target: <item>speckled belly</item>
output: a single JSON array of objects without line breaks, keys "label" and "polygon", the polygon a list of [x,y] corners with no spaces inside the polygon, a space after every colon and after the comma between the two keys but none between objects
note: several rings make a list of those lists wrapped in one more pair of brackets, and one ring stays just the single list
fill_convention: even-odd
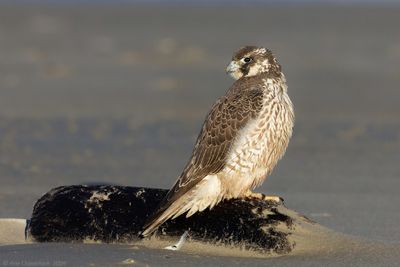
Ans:
[{"label": "speckled belly", "polygon": [[237,197],[262,183],[271,172],[280,158],[282,157],[287,147],[292,132],[293,122],[289,113],[290,111],[285,107],[284,103],[277,101],[269,101],[264,107],[257,118],[249,122],[247,126],[241,130],[239,137],[236,141],[230,152],[227,163],[220,176],[228,197]]}]

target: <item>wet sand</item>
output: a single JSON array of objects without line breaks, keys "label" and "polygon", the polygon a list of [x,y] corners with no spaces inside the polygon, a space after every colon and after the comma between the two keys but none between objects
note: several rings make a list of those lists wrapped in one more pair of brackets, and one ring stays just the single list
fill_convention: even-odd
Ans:
[{"label": "wet sand", "polygon": [[308,255],[304,254],[270,259],[250,259],[207,257],[141,248],[132,249],[127,245],[85,244],[29,244],[0,247],[0,259],[31,262],[48,260],[50,264],[107,266],[131,258],[142,264],[159,265],[168,264],[181,266],[189,264],[207,265],[238,264],[293,266],[393,266],[399,261],[400,219],[398,189],[400,185],[400,139],[399,70],[400,60],[399,9],[387,7],[260,6],[256,7],[160,7],[156,6],[88,7],[3,6],[0,12],[0,218],[28,218],[35,200],[54,186],[90,182],[106,182],[137,186],[170,187],[186,162],[205,114],[217,96],[222,95],[233,81],[223,73],[233,50],[244,44],[260,44],[270,47],[283,65],[296,111],[295,132],[286,155],[269,179],[258,190],[265,193],[282,195],[287,206],[304,214],[335,231],[363,238],[352,250],[341,251],[327,249],[326,253]]}]

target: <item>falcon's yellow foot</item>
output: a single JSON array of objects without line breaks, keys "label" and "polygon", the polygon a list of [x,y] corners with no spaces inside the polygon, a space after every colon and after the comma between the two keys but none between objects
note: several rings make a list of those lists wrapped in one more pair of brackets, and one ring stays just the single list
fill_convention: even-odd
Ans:
[{"label": "falcon's yellow foot", "polygon": [[283,198],[282,198],[278,196],[268,196],[264,194],[260,193],[256,193],[249,190],[244,194],[244,197],[250,198],[254,198],[267,201],[271,201],[279,203],[283,203],[284,202]]}]

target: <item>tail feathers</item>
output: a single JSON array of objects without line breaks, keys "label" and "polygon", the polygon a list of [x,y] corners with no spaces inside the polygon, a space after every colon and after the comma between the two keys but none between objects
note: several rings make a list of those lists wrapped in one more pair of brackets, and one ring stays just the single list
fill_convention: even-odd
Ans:
[{"label": "tail feathers", "polygon": [[145,237],[151,234],[162,224],[166,221],[171,218],[174,219],[187,211],[190,207],[188,208],[190,201],[187,201],[188,197],[184,196],[172,203],[168,208],[163,211],[161,210],[159,214],[160,215],[156,214],[152,220],[146,225],[144,227],[145,230],[140,234]]},{"label": "tail feathers", "polygon": [[207,208],[211,209],[221,200],[221,196],[209,196],[209,197],[201,199],[197,197],[196,197],[192,199],[178,212],[171,218],[174,219],[181,215],[187,211],[186,218],[188,218],[197,212],[201,212]]},{"label": "tail feathers", "polygon": [[186,217],[187,218],[199,211],[202,211],[208,207],[211,209],[213,207],[219,202],[221,201],[223,195],[221,193],[221,185],[219,180],[216,175],[211,175],[213,176],[208,176],[199,184],[192,190],[186,193],[176,200],[170,204],[167,208],[159,210],[153,217],[153,218],[149,223],[145,225],[144,230],[141,234],[143,236],[147,236],[154,232],[159,226],[169,219],[174,219],[187,212]]},{"label": "tail feathers", "polygon": [[154,232],[159,226],[169,219],[174,219],[178,217],[187,212],[186,217],[187,218],[198,212],[204,211],[207,207],[212,208],[222,199],[219,197],[215,197],[201,198],[190,193],[176,201],[169,207],[164,211],[160,211],[160,215],[155,215],[153,220],[149,224],[145,225],[145,229],[142,233],[142,236],[147,236]]}]

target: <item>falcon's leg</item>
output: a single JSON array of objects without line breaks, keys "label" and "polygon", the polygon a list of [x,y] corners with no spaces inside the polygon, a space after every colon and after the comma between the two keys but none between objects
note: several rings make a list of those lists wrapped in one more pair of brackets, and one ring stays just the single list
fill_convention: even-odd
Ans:
[{"label": "falcon's leg", "polygon": [[284,202],[283,198],[282,198],[278,196],[270,196],[264,195],[266,194],[252,192],[251,190],[247,190],[245,194],[243,196],[247,198],[254,198],[267,201],[271,201],[275,202],[280,203]]}]

